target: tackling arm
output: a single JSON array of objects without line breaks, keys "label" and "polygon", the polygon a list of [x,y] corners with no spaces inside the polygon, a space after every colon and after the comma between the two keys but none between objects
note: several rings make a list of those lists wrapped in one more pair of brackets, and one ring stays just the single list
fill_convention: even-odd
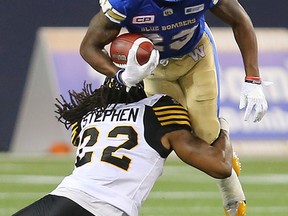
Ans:
[{"label": "tackling arm", "polygon": [[97,71],[109,77],[113,77],[119,69],[103,51],[104,47],[112,41],[117,37],[120,31],[121,27],[113,24],[103,13],[101,9],[100,12],[93,17],[90,23],[87,31],[85,37],[84,37],[80,47],[80,53],[84,60],[89,64]]},{"label": "tackling arm", "polygon": [[219,136],[214,142],[210,145],[201,139],[193,135],[190,131],[186,130],[179,130],[171,132],[165,135],[162,139],[162,143],[166,148],[170,146],[175,152],[180,159],[186,163],[198,169],[215,178],[226,178],[231,175],[232,167],[232,147],[230,143],[228,132],[222,129],[221,130]]}]

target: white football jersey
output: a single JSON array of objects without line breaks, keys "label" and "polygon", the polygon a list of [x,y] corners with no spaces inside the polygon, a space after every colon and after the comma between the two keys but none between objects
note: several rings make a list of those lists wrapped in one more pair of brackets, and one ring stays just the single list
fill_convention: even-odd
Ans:
[{"label": "white football jersey", "polygon": [[[72,143],[78,146],[76,155],[75,168],[72,174],[64,179],[58,187],[59,191],[64,188],[78,189],[96,198],[104,201],[120,209],[131,216],[137,216],[141,205],[147,197],[155,182],[162,173],[163,167],[165,160],[172,150],[164,148],[161,143],[161,138],[165,133],[181,129],[191,130],[190,122],[187,111],[176,101],[168,96],[158,94],[135,103],[114,105],[110,106],[100,115],[95,111],[88,113],[81,121],[72,126]],[[59,195],[56,189],[53,193]]]}]

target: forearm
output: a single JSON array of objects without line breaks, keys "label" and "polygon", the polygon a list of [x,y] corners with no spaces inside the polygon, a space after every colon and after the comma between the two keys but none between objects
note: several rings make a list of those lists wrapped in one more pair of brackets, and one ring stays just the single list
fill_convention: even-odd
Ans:
[{"label": "forearm", "polygon": [[82,50],[83,51],[80,50],[81,55],[84,60],[93,68],[98,72],[106,76],[111,77],[115,76],[115,74],[119,69],[111,60],[109,56],[101,50],[97,50],[92,46],[91,46],[87,48]]},{"label": "forearm", "polygon": [[99,13],[94,16],[90,22],[88,29],[81,43],[80,48],[80,53],[84,60],[92,67],[97,71],[105,75],[110,77],[114,76],[116,72],[119,68],[115,65],[113,63],[110,58],[107,54],[103,52],[104,47],[115,39],[119,33],[121,28],[120,26],[117,26],[109,21],[105,16],[101,10]]},{"label": "forearm", "polygon": [[215,143],[212,143],[213,148],[217,148],[219,151],[214,150],[215,154],[213,159],[215,160],[213,164],[218,167],[220,174],[222,171],[222,174],[217,177],[218,176],[214,176],[214,177],[219,178],[227,177],[231,175],[232,165],[232,160],[233,152],[232,145],[231,145],[228,132],[222,129],[221,130],[218,139],[213,142]]},{"label": "forearm", "polygon": [[243,24],[238,24],[232,27],[235,39],[237,43],[241,53],[244,65],[246,76],[259,77],[260,77],[258,63],[258,47],[256,35],[254,29],[250,20],[247,16],[246,18],[246,22],[242,23]]},{"label": "forearm", "polygon": [[230,25],[233,30],[234,36],[236,41],[238,45],[242,56],[246,74],[248,76],[259,76],[258,61],[258,49],[257,40],[253,25],[251,21],[249,16],[245,10],[239,3],[237,0],[223,0],[213,8],[211,9],[212,13],[229,25]]},{"label": "forearm", "polygon": [[223,163],[224,164],[228,166],[232,165],[231,163],[232,161],[233,151],[231,143],[229,137],[229,133],[225,130],[221,129],[220,132],[218,139],[212,144],[213,146],[213,147],[217,148],[222,152],[222,156],[221,160]]},{"label": "forearm", "polygon": [[229,136],[227,132],[221,130],[219,137],[210,145],[201,139],[195,136],[191,136],[191,133],[184,131],[180,132],[180,131],[170,133],[169,140],[170,145],[166,145],[169,150],[169,146],[171,146],[180,159],[186,163],[198,169],[215,178],[226,178],[231,175],[232,165],[232,148],[229,140]]}]

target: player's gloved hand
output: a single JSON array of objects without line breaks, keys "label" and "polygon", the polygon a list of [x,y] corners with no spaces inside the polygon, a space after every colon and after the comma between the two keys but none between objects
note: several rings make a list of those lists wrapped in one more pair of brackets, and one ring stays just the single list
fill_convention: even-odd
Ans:
[{"label": "player's gloved hand", "polygon": [[267,111],[268,107],[268,106],[263,90],[261,79],[257,77],[250,77],[246,76],[244,84],[242,85],[239,108],[242,109],[246,107],[246,110],[244,116],[244,120],[246,121],[250,118],[252,118],[253,122],[257,122],[261,120]]},{"label": "player's gloved hand", "polygon": [[128,56],[127,65],[125,69],[121,69],[116,73],[116,77],[117,81],[123,84],[129,88],[133,87],[134,86],[145,78],[152,73],[157,66],[159,62],[160,54],[159,56],[159,51],[155,49],[153,50],[152,51],[149,59],[148,62],[142,65],[139,64],[136,59],[136,50],[132,48],[129,52]]}]

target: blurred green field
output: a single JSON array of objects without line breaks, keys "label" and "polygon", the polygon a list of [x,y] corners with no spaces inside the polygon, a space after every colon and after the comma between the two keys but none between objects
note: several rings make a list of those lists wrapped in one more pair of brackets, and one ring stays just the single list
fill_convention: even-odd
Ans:
[{"label": "blurred green field", "polygon": [[[141,210],[140,216],[189,216],[193,215],[210,216],[223,216],[222,203],[215,181],[211,178],[200,172],[186,165],[173,157],[169,157],[164,170],[163,176],[159,179]],[[0,170],[0,216],[8,216],[54,189],[64,176],[69,174],[73,168],[73,156],[69,155],[52,156],[47,155],[35,156],[18,156],[2,153],[0,156],[1,169]],[[288,216],[288,158],[241,158],[243,169],[241,176],[242,185],[246,193],[246,197],[248,201],[248,216],[270,216],[274,214],[278,216]]]}]

